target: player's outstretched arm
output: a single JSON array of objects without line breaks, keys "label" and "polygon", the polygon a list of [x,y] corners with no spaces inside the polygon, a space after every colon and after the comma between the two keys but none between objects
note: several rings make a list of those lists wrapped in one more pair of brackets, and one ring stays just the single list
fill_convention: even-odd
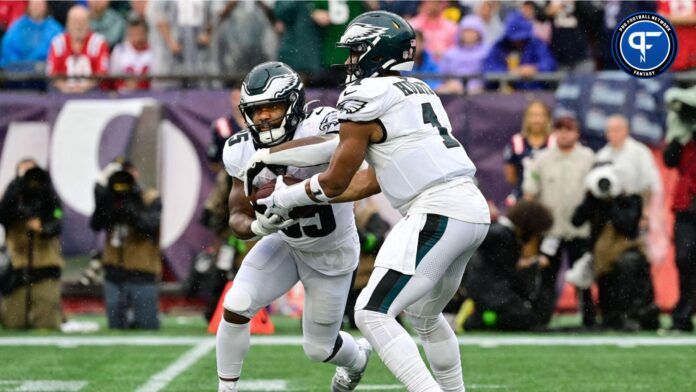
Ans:
[{"label": "player's outstretched arm", "polygon": [[337,146],[339,141],[337,135],[322,135],[303,138],[290,141],[271,148],[265,148],[257,150],[248,161],[241,175],[245,180],[245,190],[247,196],[251,194],[251,185],[255,177],[268,165],[282,165],[298,167],[309,167],[328,163]]},{"label": "player's outstretched arm", "polygon": [[335,198],[331,199],[330,203],[337,203],[350,202],[360,200],[376,194],[380,193],[381,189],[376,177],[376,174],[373,167],[368,167],[367,169],[361,170],[356,173],[347,189],[342,194]]},{"label": "player's outstretched arm", "polygon": [[[354,176],[362,164],[364,160],[369,143],[373,140],[373,135],[376,131],[381,135],[381,130],[376,123],[343,122],[340,127],[339,143],[329,165],[329,168],[325,172],[318,174],[318,184],[324,197],[331,199],[340,195],[347,190]],[[315,195],[317,189],[312,189],[310,182],[306,182],[305,186],[307,193],[312,200],[319,201],[323,201]],[[382,136],[377,136],[375,140]]]},{"label": "player's outstretched arm", "polygon": [[285,165],[297,167],[303,167],[314,166],[329,163],[339,143],[339,139],[336,134],[330,135],[312,136],[289,141],[269,149],[269,154],[263,161],[268,165]]},{"label": "player's outstretched arm", "polygon": [[295,207],[300,206],[325,203],[345,192],[364,160],[369,143],[378,141],[382,139],[382,131],[379,125],[373,122],[343,122],[340,128],[340,139],[339,144],[331,160],[329,167],[325,172],[316,174],[309,179],[295,185],[278,188],[267,198],[257,200],[257,204],[266,205],[265,217],[271,217],[275,215],[288,216],[288,211]]}]

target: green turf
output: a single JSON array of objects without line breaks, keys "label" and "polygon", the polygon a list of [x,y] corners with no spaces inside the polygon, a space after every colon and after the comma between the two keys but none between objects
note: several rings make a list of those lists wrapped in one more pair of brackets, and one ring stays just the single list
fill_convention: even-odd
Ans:
[{"label": "green turf", "polygon": [[[563,346],[503,346],[492,348],[462,346],[461,351],[465,380],[470,390],[539,391],[690,391],[696,383],[696,346],[646,347],[621,348],[612,346],[573,347]],[[21,347],[0,345],[0,391],[12,390],[6,380],[43,380],[88,381],[87,386],[81,391],[131,391],[146,383],[151,376],[163,370],[192,348],[192,346],[80,346],[76,347],[34,346]],[[287,380],[289,389],[306,391],[327,391],[333,371],[332,365],[313,363],[306,359],[300,346],[253,346],[245,362],[243,380]],[[215,354],[214,349],[180,375],[163,390],[169,391],[213,391],[216,387]],[[162,331],[146,333],[141,331],[99,331],[88,336],[190,336],[205,337],[205,324],[199,317],[164,317]],[[398,383],[375,355],[363,383],[369,385],[394,385]],[[299,321],[281,317],[273,317],[279,334],[296,335],[300,334]],[[0,337],[45,336],[58,335],[52,332],[40,331],[28,332],[0,330]],[[80,320],[103,320],[93,317],[79,317]],[[561,325],[569,324],[572,320],[555,321]],[[466,334],[470,336],[492,336],[492,334]],[[628,337],[634,334],[613,334]]]}]

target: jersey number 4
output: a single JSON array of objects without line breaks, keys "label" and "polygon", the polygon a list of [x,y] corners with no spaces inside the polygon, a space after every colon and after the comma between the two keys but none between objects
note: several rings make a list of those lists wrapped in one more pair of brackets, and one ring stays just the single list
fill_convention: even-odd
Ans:
[{"label": "jersey number 4", "polygon": [[442,126],[439,121],[430,103],[422,103],[422,115],[424,124],[429,124],[437,128],[443,140],[444,144],[448,149],[451,148],[461,147],[458,141],[451,136],[447,128]]}]

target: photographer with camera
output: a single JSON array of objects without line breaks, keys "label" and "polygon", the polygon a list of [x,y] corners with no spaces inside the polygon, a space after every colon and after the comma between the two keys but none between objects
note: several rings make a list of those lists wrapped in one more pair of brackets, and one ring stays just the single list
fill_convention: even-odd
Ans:
[{"label": "photographer with camera", "polygon": [[106,235],[102,258],[105,271],[104,291],[109,328],[118,328],[159,329],[157,281],[161,273],[161,257],[159,243],[161,204],[158,194],[154,190],[142,191],[137,182],[138,170],[129,162],[116,161],[108,165],[95,189],[95,210],[90,222],[91,228],[96,231],[104,230]]},{"label": "photographer with camera", "polygon": [[665,164],[669,167],[678,169],[679,176],[675,188],[672,209],[675,215],[674,239],[676,262],[679,274],[679,299],[672,313],[672,330],[690,332],[695,328],[691,319],[696,307],[696,137],[696,86],[688,89],[671,88],[665,94],[665,100],[668,104],[667,131],[666,140],[668,144],[663,156]]},{"label": "photographer with camera", "polygon": [[8,275],[1,280],[5,283],[0,287],[3,296],[0,311],[2,325],[7,328],[36,328],[59,329],[62,321],[60,286],[61,271],[64,264],[59,240],[62,212],[60,203],[47,172],[38,166],[37,162],[31,159],[25,159],[17,165],[17,176],[8,186],[0,204],[0,224],[5,227],[7,253],[11,262],[11,268],[6,269]]},{"label": "photographer with camera", "polygon": [[[585,180],[587,191],[584,199],[573,215],[572,223],[578,227],[589,222],[591,231],[590,239],[593,261],[588,260],[584,263],[597,283],[599,292],[599,305],[602,315],[602,325],[607,328],[622,330],[655,329],[659,327],[659,311],[654,302],[654,293],[650,272],[650,266],[646,256],[643,243],[639,238],[640,224],[643,214],[643,198],[638,193],[626,194],[615,167],[609,163],[599,163],[587,176]],[[591,278],[587,283],[588,289],[591,282]]]},{"label": "photographer with camera", "polygon": [[464,284],[469,297],[474,303],[474,311],[464,322],[464,330],[529,330],[543,328],[550,319],[548,298],[543,287],[539,284],[541,275],[549,266],[548,259],[540,257],[540,241],[545,232],[552,227],[553,219],[550,211],[540,203],[533,201],[521,200],[509,209],[506,216],[500,216],[497,221],[491,224],[487,235],[467,267],[464,279]]}]

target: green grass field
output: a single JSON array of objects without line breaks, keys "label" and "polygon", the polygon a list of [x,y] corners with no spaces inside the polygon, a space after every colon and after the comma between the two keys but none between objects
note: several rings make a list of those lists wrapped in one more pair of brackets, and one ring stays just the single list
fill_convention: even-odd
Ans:
[{"label": "green grass field", "polygon": [[[0,391],[216,391],[215,354],[213,338],[205,333],[205,324],[196,317],[165,317],[162,330],[155,333],[107,331],[77,335],[67,335],[43,331],[24,332],[0,330]],[[533,391],[688,391],[696,389],[696,335],[662,336],[655,334],[591,334],[579,335],[554,333],[550,334],[463,334],[461,350],[464,375],[468,390]],[[245,362],[242,390],[265,390],[328,391],[334,369],[330,365],[312,363],[304,357],[299,341],[299,322],[288,318],[273,317],[278,332],[273,337],[259,337]],[[359,390],[402,390],[375,354]],[[89,317],[81,319],[103,322],[103,317]]]}]

